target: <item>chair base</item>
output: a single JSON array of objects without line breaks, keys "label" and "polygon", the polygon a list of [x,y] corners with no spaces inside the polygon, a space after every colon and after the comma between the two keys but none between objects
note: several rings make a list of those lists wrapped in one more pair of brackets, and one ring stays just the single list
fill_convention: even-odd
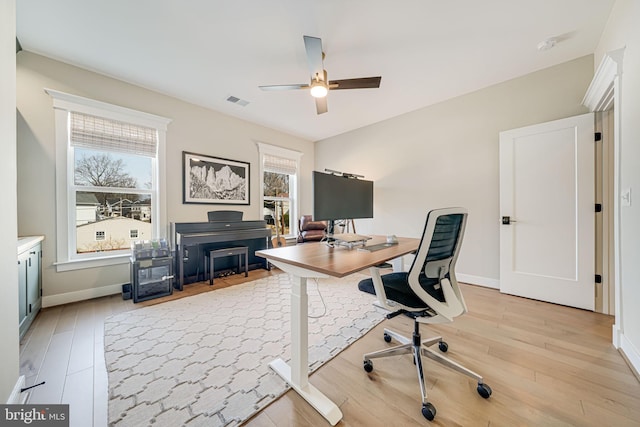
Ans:
[{"label": "chair base", "polygon": [[[364,369],[370,373],[373,369],[372,359],[405,354],[412,354],[417,371],[418,379],[421,391],[423,414],[427,419],[432,420],[435,416],[435,408],[427,399],[427,394],[422,365],[422,355],[440,363],[445,366],[469,377],[478,382],[477,392],[484,398],[488,398],[491,394],[491,388],[485,384],[482,376],[441,354],[442,352],[446,352],[448,348],[447,344],[443,341],[441,336],[437,336],[422,340],[420,334],[419,327],[419,323],[416,321],[412,340],[394,331],[384,328],[384,337],[385,341],[389,342],[393,339],[401,344],[400,345],[366,354],[363,356],[364,360]],[[437,352],[429,347],[437,343],[439,344],[440,352]]]}]

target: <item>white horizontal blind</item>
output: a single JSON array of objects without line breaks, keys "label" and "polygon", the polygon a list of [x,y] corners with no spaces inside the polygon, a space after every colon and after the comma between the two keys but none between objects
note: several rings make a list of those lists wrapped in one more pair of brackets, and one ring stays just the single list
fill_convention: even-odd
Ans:
[{"label": "white horizontal blind", "polygon": [[295,175],[297,172],[297,164],[296,160],[291,159],[272,155],[268,154],[264,154],[263,159],[264,172],[270,172],[291,175]]},{"label": "white horizontal blind", "polygon": [[104,150],[155,157],[157,153],[158,134],[156,129],[76,112],[70,112],[70,138],[72,146],[93,149]]}]

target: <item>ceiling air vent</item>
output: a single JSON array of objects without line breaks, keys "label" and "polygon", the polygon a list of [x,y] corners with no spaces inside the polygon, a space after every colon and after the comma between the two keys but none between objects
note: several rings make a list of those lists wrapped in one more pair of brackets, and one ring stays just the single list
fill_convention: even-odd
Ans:
[{"label": "ceiling air vent", "polygon": [[244,100],[234,96],[228,96],[226,99],[227,101],[238,105],[244,107],[249,104],[249,101]]}]

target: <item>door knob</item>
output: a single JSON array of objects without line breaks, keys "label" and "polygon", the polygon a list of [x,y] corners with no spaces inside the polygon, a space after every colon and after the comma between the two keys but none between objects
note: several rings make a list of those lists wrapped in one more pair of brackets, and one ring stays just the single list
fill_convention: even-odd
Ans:
[{"label": "door knob", "polygon": [[505,225],[509,225],[514,222],[518,222],[515,220],[511,219],[511,217],[509,216],[503,216],[502,219],[502,224]]}]

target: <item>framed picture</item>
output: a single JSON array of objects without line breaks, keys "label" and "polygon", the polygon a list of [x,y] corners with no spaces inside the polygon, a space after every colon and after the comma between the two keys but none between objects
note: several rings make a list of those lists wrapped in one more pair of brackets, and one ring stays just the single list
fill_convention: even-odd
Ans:
[{"label": "framed picture", "polygon": [[193,153],[183,152],[183,203],[246,205],[250,205],[250,163],[209,156]]}]

